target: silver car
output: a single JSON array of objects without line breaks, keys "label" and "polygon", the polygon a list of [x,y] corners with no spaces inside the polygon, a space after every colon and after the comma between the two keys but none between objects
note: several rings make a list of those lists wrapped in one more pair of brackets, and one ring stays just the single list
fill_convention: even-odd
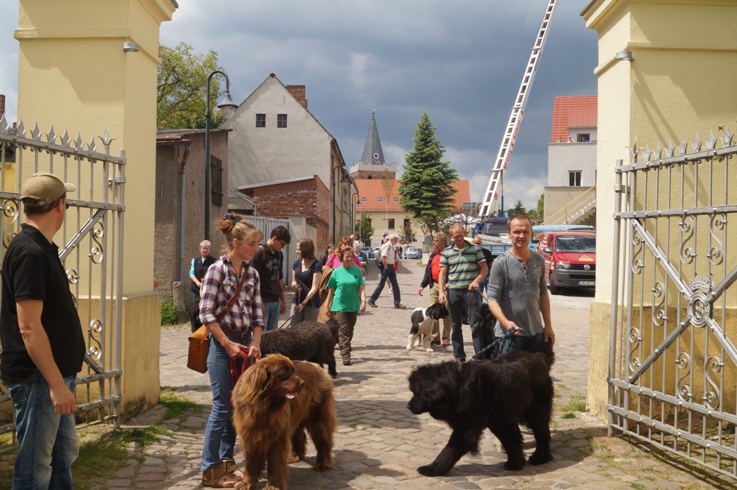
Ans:
[{"label": "silver car", "polygon": [[410,247],[406,249],[405,254],[405,258],[408,259],[421,259],[422,257],[422,251],[419,249],[414,247]]}]

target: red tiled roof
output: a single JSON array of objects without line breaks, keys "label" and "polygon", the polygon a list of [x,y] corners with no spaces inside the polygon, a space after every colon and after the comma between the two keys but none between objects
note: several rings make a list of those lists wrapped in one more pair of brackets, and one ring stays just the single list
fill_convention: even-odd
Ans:
[{"label": "red tiled roof", "polygon": [[[399,182],[396,180],[392,181],[392,191],[387,208],[381,179],[355,179],[361,201],[360,207],[356,209],[365,212],[400,212],[402,211],[399,201],[398,186]],[[450,185],[458,191],[454,196],[455,201],[454,207],[461,209],[464,202],[470,202],[470,186],[468,180],[458,180]],[[393,200],[396,196],[397,200]],[[381,198],[380,202],[377,198]]]},{"label": "red tiled roof", "polygon": [[568,141],[569,133],[569,128],[578,127],[596,127],[598,114],[598,96],[561,96],[554,98],[554,104],[552,122],[551,143],[562,142]]}]

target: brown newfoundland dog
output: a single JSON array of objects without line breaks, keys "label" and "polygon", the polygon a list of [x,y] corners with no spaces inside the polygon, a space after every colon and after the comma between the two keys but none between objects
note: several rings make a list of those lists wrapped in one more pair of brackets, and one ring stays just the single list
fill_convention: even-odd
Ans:
[{"label": "brown newfoundland dog", "polygon": [[552,459],[550,448],[550,424],[553,395],[553,385],[549,372],[553,360],[551,348],[548,353],[538,352],[512,351],[495,359],[461,364],[451,361],[420,366],[414,369],[409,377],[410,389],[413,395],[408,404],[408,409],[415,414],[427,412],[435,419],[447,422],[452,429],[452,433],[447,444],[432,463],[418,468],[419,473],[426,476],[438,476],[447,474],[461,457],[468,453],[477,453],[480,437],[487,427],[500,441],[508,457],[503,467],[508,470],[521,470],[525,462],[522,446],[522,438],[518,423],[524,421],[533,432],[536,442],[536,449],[529,459],[529,464],[536,465],[546,463]]},{"label": "brown newfoundland dog", "polygon": [[317,450],[316,462],[313,467],[316,471],[323,471],[333,467],[333,435],[337,425],[332,380],[324,370],[309,362],[292,361],[278,353],[263,358],[244,373],[235,386],[232,396],[234,412],[233,419],[245,459],[245,477],[236,487],[255,490],[262,470],[266,465],[268,474],[266,489],[287,489],[288,463],[304,460],[306,448],[306,430],[309,434]]}]

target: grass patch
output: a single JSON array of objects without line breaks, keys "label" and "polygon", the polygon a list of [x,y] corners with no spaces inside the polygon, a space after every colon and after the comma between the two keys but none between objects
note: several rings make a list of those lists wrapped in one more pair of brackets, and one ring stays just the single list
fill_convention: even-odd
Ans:
[{"label": "grass patch", "polygon": [[185,413],[203,413],[203,408],[189,399],[180,396],[170,390],[163,390],[160,394],[159,403],[165,407],[166,411],[164,415],[165,420],[176,418],[180,418]]},{"label": "grass patch", "polygon": [[169,434],[167,430],[156,424],[146,428],[127,430],[115,429],[94,440],[86,442],[81,444],[79,457],[72,466],[75,488],[86,490],[94,488],[93,482],[105,481],[112,478],[118,470],[125,466],[128,456],[128,447],[130,443],[140,444],[145,447],[157,441],[159,435]]},{"label": "grass patch", "polygon": [[576,417],[574,413],[570,412],[568,412],[561,416],[562,419],[573,419]]},{"label": "grass patch", "polygon": [[585,412],[587,408],[586,407],[586,400],[584,396],[580,395],[576,395],[571,399],[567,405],[560,407],[560,410],[567,412]]}]

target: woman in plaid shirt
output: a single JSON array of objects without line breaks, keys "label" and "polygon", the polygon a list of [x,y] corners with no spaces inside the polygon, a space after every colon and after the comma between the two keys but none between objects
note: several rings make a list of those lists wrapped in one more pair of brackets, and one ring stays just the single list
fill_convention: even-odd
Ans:
[{"label": "woman in plaid shirt", "polygon": [[[201,467],[203,487],[232,487],[244,476],[233,460],[236,433],[231,421],[232,411],[230,400],[234,384],[230,373],[231,359],[236,359],[239,372],[246,357],[256,360],[260,357],[260,341],[264,326],[263,317],[263,305],[260,293],[260,281],[258,273],[249,263],[258,248],[261,232],[238,214],[227,214],[219,224],[219,228],[226,238],[230,250],[211,266],[204,277],[200,307],[200,319],[208,328],[211,334],[207,363],[213,399],[211,414],[207,422]],[[237,300],[219,323],[216,316],[224,310],[235,293],[243,273],[247,275]]]}]

